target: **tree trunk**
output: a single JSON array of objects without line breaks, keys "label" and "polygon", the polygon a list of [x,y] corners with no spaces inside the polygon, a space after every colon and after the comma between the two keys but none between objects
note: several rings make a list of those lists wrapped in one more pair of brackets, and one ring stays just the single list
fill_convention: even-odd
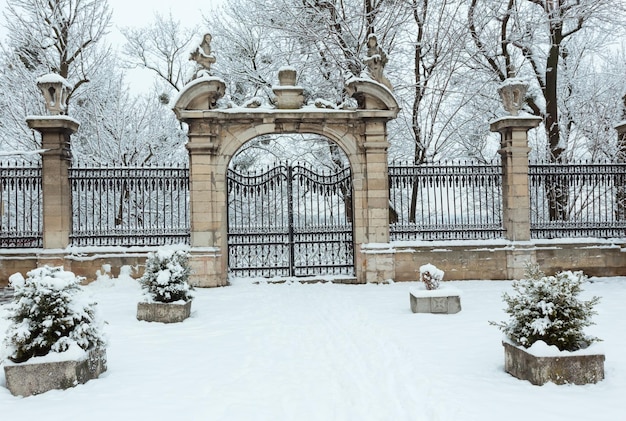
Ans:
[{"label": "tree trunk", "polygon": [[[546,101],[546,111],[544,121],[549,150],[549,158],[551,163],[560,163],[564,161],[564,145],[562,141],[559,123],[558,98],[558,69],[561,50],[561,44],[563,40],[562,31],[562,22],[555,18],[550,24],[550,33],[551,45],[546,63],[544,96]],[[558,177],[546,183],[545,187],[549,205],[549,221],[568,221],[568,207],[569,191],[566,177]]]}]

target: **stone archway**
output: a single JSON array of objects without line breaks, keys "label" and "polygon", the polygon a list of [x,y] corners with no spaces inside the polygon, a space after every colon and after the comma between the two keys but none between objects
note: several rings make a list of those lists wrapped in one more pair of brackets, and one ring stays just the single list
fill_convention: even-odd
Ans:
[{"label": "stone archway", "polygon": [[357,107],[340,109],[303,106],[302,88],[295,86],[295,69],[285,68],[279,72],[279,85],[274,88],[276,107],[240,108],[220,108],[217,101],[225,95],[225,83],[219,78],[202,76],[189,83],[179,94],[174,107],[177,118],[189,125],[187,149],[190,155],[190,192],[192,264],[193,269],[192,282],[198,286],[221,286],[227,284],[227,193],[226,178],[228,165],[232,157],[246,142],[260,135],[288,133],[311,133],[325,136],[341,147],[348,157],[352,171],[354,195],[354,241],[356,282],[381,282],[393,277],[394,266],[389,243],[387,150],[388,146],[386,124],[398,114],[399,107],[391,91],[381,84],[368,79],[352,79],[346,85],[346,92],[357,101]]},{"label": "stone archway", "polygon": [[261,277],[331,277],[336,280],[350,280],[354,277],[352,175],[347,156],[333,141],[319,135],[282,134],[257,138],[242,149],[232,158],[227,174],[228,204],[228,276]]}]

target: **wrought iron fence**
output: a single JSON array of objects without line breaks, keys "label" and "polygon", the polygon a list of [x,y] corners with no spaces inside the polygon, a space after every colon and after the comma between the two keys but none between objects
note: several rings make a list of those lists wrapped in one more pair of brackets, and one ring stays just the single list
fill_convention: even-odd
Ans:
[{"label": "wrought iron fence", "polygon": [[70,236],[72,244],[78,246],[103,246],[107,245],[128,246],[161,245],[180,243],[189,243],[190,232],[189,219],[189,170],[185,167],[165,166],[125,167],[104,166],[95,168],[76,166],[69,171],[72,194],[73,220],[73,228]]},{"label": "wrought iron fence", "polygon": [[569,238],[584,237],[607,238],[622,238],[626,236],[626,163],[589,163],[533,163],[529,165],[529,176],[531,207],[531,234],[533,238]]},{"label": "wrought iron fence", "polygon": [[405,164],[393,164],[389,166],[390,210],[390,235],[392,240],[457,240],[502,238],[504,231],[502,224],[502,169],[499,163],[486,164],[473,162],[445,162],[419,165]]},{"label": "wrought iron fence", "polygon": [[41,166],[35,166],[31,163],[0,162],[0,247],[13,248],[21,248],[42,247],[42,199]]}]

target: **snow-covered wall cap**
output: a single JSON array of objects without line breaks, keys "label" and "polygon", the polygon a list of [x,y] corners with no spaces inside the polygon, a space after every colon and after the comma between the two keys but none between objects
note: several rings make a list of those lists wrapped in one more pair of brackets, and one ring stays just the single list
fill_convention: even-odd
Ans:
[{"label": "snow-covered wall cap", "polygon": [[59,83],[69,89],[73,89],[73,85],[71,84],[64,78],[58,74],[54,73],[51,73],[40,76],[36,81],[37,84],[45,84],[43,83],[50,84]]},{"label": "snow-covered wall cap", "polygon": [[518,78],[516,77],[514,78],[508,78],[501,82],[499,86],[501,87],[505,86],[518,85],[529,85],[528,81],[522,78]]},{"label": "snow-covered wall cap", "polygon": [[281,66],[278,70],[278,72],[285,71],[294,71],[298,70],[294,67],[289,65],[283,65],[285,66]]}]

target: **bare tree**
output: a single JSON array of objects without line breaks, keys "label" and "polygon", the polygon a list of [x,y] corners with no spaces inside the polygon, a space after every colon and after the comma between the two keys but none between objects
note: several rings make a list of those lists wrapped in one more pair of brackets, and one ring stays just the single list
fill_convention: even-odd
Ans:
[{"label": "bare tree", "polygon": [[154,20],[145,27],[135,28],[127,28],[122,31],[126,39],[126,43],[123,49],[126,59],[125,64],[130,67],[141,67],[153,71],[170,90],[179,91],[192,77],[193,66],[189,62],[189,54],[193,48],[196,40],[200,43],[200,37],[197,27],[186,28],[170,14],[166,16],[155,14]]},{"label": "bare tree", "polygon": [[[572,112],[579,87],[574,85],[574,75],[586,56],[606,43],[606,30],[600,29],[600,24],[611,25],[617,31],[622,31],[617,23],[624,11],[623,6],[607,0],[508,0],[504,2],[488,0],[471,0],[468,10],[468,27],[475,51],[473,58],[477,70],[487,70],[496,81],[503,81],[509,77],[519,76],[529,78],[532,83],[527,100],[527,111],[543,119],[546,142],[546,157],[553,162],[566,161],[569,155],[565,153],[569,148],[570,136],[577,124],[576,113]],[[566,220],[568,216],[568,197],[567,186],[554,184],[547,187],[547,194],[550,201],[550,220]]]},{"label": "bare tree", "polygon": [[68,96],[68,105],[73,96],[83,84],[89,82],[90,76],[108,55],[109,51],[94,48],[104,36],[110,23],[111,13],[107,2],[98,0],[8,0],[5,12],[6,26],[8,31],[9,47],[13,49],[27,69],[33,71],[45,71],[57,73],[74,85]]}]

